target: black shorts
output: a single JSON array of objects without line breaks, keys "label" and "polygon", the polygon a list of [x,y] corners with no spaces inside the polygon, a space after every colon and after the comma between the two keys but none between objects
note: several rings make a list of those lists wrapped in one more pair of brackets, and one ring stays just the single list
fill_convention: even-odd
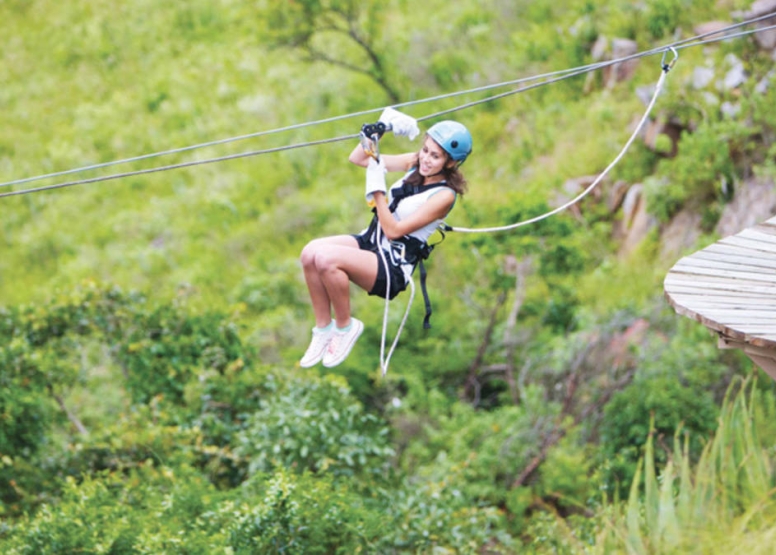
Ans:
[{"label": "black shorts", "polygon": [[[386,298],[386,291],[387,279],[386,268],[377,246],[366,239],[361,235],[353,235],[357,242],[360,249],[369,251],[375,253],[378,259],[378,268],[377,275],[374,286],[368,293],[369,295],[378,296],[382,298]],[[395,298],[398,294],[406,289],[407,285],[405,275],[401,267],[393,263],[389,252],[384,252],[385,257],[390,275],[390,291],[389,300]]]}]

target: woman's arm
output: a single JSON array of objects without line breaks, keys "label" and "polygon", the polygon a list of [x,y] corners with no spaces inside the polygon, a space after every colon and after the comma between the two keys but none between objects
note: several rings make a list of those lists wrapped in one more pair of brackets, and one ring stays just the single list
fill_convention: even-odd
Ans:
[{"label": "woman's arm", "polygon": [[385,195],[381,192],[373,193],[378,219],[384,234],[390,240],[394,240],[419,229],[438,219],[443,219],[449,212],[455,200],[455,193],[451,190],[443,188],[432,196],[415,212],[407,218],[399,221],[395,219],[394,215],[390,212]]},{"label": "woman's arm", "polygon": [[[387,171],[400,171],[404,172],[408,171],[417,165],[418,154],[415,152],[396,155],[381,155],[381,160],[383,160],[385,167]],[[368,164],[369,156],[363,149],[359,142],[349,156],[349,161],[354,164],[365,168]]]}]

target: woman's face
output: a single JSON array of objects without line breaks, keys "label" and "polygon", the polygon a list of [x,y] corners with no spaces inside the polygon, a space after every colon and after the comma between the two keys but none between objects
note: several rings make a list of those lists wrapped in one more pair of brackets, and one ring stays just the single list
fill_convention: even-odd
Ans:
[{"label": "woman's face", "polygon": [[448,162],[448,157],[446,153],[430,136],[426,136],[422,147],[419,154],[418,164],[419,172],[423,177],[431,177],[440,174]]}]

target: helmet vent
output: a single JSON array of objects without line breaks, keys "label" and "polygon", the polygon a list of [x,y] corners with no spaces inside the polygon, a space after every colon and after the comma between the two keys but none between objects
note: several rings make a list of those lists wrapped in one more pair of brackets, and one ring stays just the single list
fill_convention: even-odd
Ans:
[{"label": "helmet vent", "polygon": [[453,140],[451,143],[451,147],[453,148],[457,148],[458,146],[458,142],[457,140]]}]

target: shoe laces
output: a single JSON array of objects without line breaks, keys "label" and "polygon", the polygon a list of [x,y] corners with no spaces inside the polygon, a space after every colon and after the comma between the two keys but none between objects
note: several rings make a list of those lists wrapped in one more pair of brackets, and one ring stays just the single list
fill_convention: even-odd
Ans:
[{"label": "shoe laces", "polygon": [[342,333],[334,332],[328,345],[327,350],[328,354],[336,354],[339,349],[339,344],[346,334]]}]

